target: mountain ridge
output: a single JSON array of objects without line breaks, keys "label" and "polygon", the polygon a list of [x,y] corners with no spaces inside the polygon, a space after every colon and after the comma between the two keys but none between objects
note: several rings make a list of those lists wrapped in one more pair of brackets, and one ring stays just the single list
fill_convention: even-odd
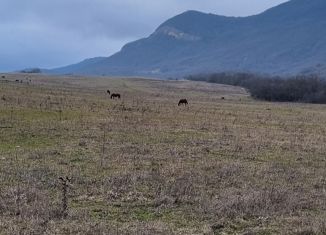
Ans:
[{"label": "mountain ridge", "polygon": [[233,17],[208,14],[197,11],[187,11],[169,19],[161,24],[149,37],[140,39],[127,44],[118,52],[109,57],[90,59],[74,65],[52,70],[51,73],[65,73],[103,75],[116,75],[157,77],[182,76],[195,73],[221,72],[225,71],[265,73],[283,75],[303,73],[308,71],[326,73],[326,65],[322,62],[326,60],[326,13],[326,0],[292,0],[269,9],[260,14],[246,17]]}]

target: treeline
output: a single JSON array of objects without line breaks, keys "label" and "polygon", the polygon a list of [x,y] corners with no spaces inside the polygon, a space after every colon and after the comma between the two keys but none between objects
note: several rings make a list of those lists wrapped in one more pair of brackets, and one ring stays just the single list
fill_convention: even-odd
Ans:
[{"label": "treeline", "polygon": [[185,79],[197,81],[204,81],[214,83],[224,84],[244,87],[250,92],[251,96],[257,99],[269,101],[286,102],[320,103],[325,104],[326,102],[326,81],[314,75],[306,76],[299,76],[287,78],[275,77],[271,77],[245,73],[215,73],[213,74],[204,74],[187,76]]},{"label": "treeline", "polygon": [[21,73],[41,73],[42,72],[41,69],[37,68],[30,68],[26,69],[19,71]]}]

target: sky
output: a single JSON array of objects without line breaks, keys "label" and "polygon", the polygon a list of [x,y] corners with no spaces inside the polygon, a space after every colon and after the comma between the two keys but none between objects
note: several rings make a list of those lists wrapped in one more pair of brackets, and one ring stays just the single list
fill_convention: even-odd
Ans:
[{"label": "sky", "polygon": [[120,50],[123,45],[131,41],[148,36],[164,21],[187,10],[194,10],[221,15],[232,16],[246,16],[260,13],[269,8],[278,5],[287,0],[0,0],[0,71],[5,72],[34,67],[45,68],[53,68],[79,62],[84,59],[99,56],[108,56]]}]

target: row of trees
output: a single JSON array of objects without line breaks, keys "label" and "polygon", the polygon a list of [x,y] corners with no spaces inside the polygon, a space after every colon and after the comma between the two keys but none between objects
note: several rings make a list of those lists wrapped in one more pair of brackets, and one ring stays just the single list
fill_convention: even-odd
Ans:
[{"label": "row of trees", "polygon": [[262,76],[260,75],[245,73],[216,73],[212,74],[204,74],[187,76],[186,79],[190,80],[203,81],[244,87],[249,91],[252,97],[259,99],[268,101],[289,102],[324,103],[326,103],[326,80],[321,79],[317,76],[313,75],[305,76],[299,76],[286,78]]},{"label": "row of trees", "polygon": [[18,72],[25,73],[41,73],[42,72],[41,69],[37,68],[27,68],[29,69],[25,69]]}]

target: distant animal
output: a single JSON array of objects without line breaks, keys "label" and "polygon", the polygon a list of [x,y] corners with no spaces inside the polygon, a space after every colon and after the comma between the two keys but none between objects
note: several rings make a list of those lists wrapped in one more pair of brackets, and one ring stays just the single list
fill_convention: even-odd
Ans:
[{"label": "distant animal", "polygon": [[221,100],[225,100],[225,97],[221,97]]},{"label": "distant animal", "polygon": [[180,102],[179,100],[178,106],[183,105],[187,106],[188,104],[188,103],[187,99],[180,99]]},{"label": "distant animal", "polygon": [[15,82],[19,82],[21,81],[17,79],[16,81],[15,79]]},{"label": "distant animal", "polygon": [[5,77],[3,74],[2,78],[4,79]]},{"label": "distant animal", "polygon": [[111,99],[115,99],[116,98],[120,99],[121,97],[121,95],[116,93],[114,93],[111,95]]},{"label": "distant animal", "polygon": [[110,94],[110,90],[107,90],[107,93]]}]

